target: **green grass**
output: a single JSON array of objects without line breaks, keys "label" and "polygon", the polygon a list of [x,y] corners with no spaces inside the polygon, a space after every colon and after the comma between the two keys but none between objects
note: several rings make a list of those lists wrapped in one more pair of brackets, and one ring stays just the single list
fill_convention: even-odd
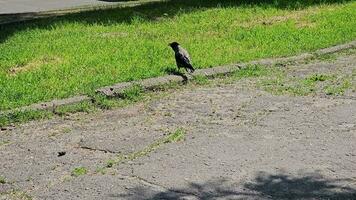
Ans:
[{"label": "green grass", "polygon": [[345,79],[340,82],[336,82],[336,84],[326,86],[324,89],[324,92],[328,95],[342,95],[344,94],[346,90],[350,89],[352,86],[351,81],[347,79]]},{"label": "green grass", "polygon": [[[10,143],[10,141],[6,140],[0,140],[0,147],[6,145]],[[1,180],[1,175],[0,178]]]},{"label": "green grass", "polygon": [[13,190],[2,192],[1,190],[0,193],[0,199],[13,200],[32,200],[33,198],[29,195],[24,192],[17,189],[11,189]]},{"label": "green grass", "polygon": [[271,68],[259,65],[251,65],[236,71],[233,73],[232,78],[236,80],[244,78],[253,77],[257,77],[269,75],[271,72],[272,74],[274,70],[278,70],[278,68]]},{"label": "green grass", "polygon": [[2,176],[0,176],[0,184],[5,184],[7,182],[5,178]]},{"label": "green grass", "polygon": [[122,96],[122,98],[127,99],[132,101],[136,101],[140,99],[142,96],[143,88],[139,85],[135,85],[129,88],[124,90]]},{"label": "green grass", "polygon": [[272,1],[264,0],[241,1],[225,0],[185,0],[160,2],[128,8],[119,8],[85,12],[53,18],[43,19],[0,26],[0,111],[56,98],[63,98],[77,94],[91,94],[95,88],[116,83],[163,75],[175,68],[172,52],[166,44],[173,41],[178,41],[189,50],[195,67],[200,68],[247,61],[262,58],[292,55],[352,40],[356,38],[356,2],[336,0],[301,0],[297,1],[277,0]]},{"label": "green grass", "polygon": [[4,127],[9,125],[12,124],[16,124],[25,122],[33,120],[46,119],[50,118],[50,117],[54,114],[48,111],[16,111],[6,114],[0,114],[0,127]]},{"label": "green grass", "polygon": [[209,81],[209,80],[206,76],[198,75],[196,76],[194,76],[193,79],[194,83],[198,85],[204,85],[208,83]]},{"label": "green grass", "polygon": [[302,78],[288,77],[284,72],[280,71],[281,72],[271,78],[264,79],[260,81],[259,85],[265,90],[278,95],[284,94],[288,94],[296,96],[305,96],[313,94],[320,94],[331,95],[335,96],[344,94],[346,90],[352,89],[353,86],[351,82],[352,77],[348,75],[338,74],[315,74]]},{"label": "green grass", "polygon": [[185,136],[185,134],[186,134],[184,129],[183,128],[179,128],[177,129],[172,133],[168,135],[164,141],[164,143],[171,143],[178,142],[184,140]]},{"label": "green grass", "polygon": [[76,177],[81,176],[87,174],[88,170],[84,167],[76,167],[78,168],[73,169],[71,173],[72,176]]}]

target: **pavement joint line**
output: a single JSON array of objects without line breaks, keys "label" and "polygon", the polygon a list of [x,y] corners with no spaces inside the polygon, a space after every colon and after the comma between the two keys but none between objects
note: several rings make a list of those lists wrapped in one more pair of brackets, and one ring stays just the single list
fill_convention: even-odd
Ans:
[{"label": "pavement joint line", "polygon": [[[321,49],[311,53],[304,53],[288,57],[271,58],[267,58],[249,62],[226,65],[214,67],[213,68],[197,69],[195,73],[192,74],[192,77],[189,76],[188,80],[190,80],[197,76],[214,77],[221,75],[227,75],[251,65],[261,65],[267,67],[274,66],[272,65],[287,63],[301,61],[328,54],[336,53],[347,49],[356,48],[356,40],[343,44]],[[136,85],[140,85],[144,90],[149,91],[160,86],[176,83],[184,83],[188,79],[177,75],[166,75],[158,77],[129,82],[123,82],[97,89],[95,92],[108,97],[120,97],[128,89]],[[36,103],[31,105],[13,109],[13,110],[0,111],[0,115],[5,115],[20,111],[29,111],[54,110],[56,107],[76,104],[85,101],[94,100],[86,94],[63,99],[56,99],[49,102]]]}]

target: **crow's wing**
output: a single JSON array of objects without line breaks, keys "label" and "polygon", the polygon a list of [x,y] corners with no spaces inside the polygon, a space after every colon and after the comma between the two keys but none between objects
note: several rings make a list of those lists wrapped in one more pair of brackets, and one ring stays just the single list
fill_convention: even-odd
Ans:
[{"label": "crow's wing", "polygon": [[178,67],[187,67],[191,66],[191,63],[189,54],[185,51],[180,51],[176,53],[175,56]]}]

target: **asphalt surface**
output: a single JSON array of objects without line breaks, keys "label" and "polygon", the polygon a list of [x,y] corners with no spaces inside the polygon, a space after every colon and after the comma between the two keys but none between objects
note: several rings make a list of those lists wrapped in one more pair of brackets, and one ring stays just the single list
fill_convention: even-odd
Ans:
[{"label": "asphalt surface", "polygon": [[[297,200],[336,199],[351,200],[356,198],[356,98],[355,91],[347,91],[344,95],[329,97],[317,94],[309,96],[275,95],[254,86],[259,77],[229,82],[215,80],[211,85],[199,86],[192,85],[157,99],[123,108],[91,114],[77,114],[49,120],[33,122],[19,126],[14,129],[0,132],[0,200],[17,199],[63,200],[76,199],[84,200],[97,199],[232,199],[288,199]],[[332,74],[338,77],[354,74],[356,70],[356,56],[355,52],[347,55],[337,55],[336,59],[322,60],[315,60],[305,64],[293,64],[285,66],[290,77],[307,77],[314,74]],[[184,140],[170,143],[164,143],[156,149],[139,153],[150,147],[162,138],[180,128],[185,130]],[[112,160],[134,154],[133,158],[119,164],[107,165]],[[78,175],[72,174],[78,166],[88,171]]]},{"label": "asphalt surface", "polygon": [[85,6],[110,5],[115,3],[115,2],[96,0],[0,0],[0,14],[9,14],[38,12],[45,11],[60,10],[64,9],[80,7]]}]

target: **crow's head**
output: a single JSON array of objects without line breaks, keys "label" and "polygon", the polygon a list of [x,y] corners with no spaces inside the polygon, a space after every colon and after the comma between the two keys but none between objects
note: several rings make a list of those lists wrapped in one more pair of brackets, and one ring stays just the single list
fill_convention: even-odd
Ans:
[{"label": "crow's head", "polygon": [[179,45],[179,43],[175,42],[170,43],[169,45],[172,49],[176,49]]}]

